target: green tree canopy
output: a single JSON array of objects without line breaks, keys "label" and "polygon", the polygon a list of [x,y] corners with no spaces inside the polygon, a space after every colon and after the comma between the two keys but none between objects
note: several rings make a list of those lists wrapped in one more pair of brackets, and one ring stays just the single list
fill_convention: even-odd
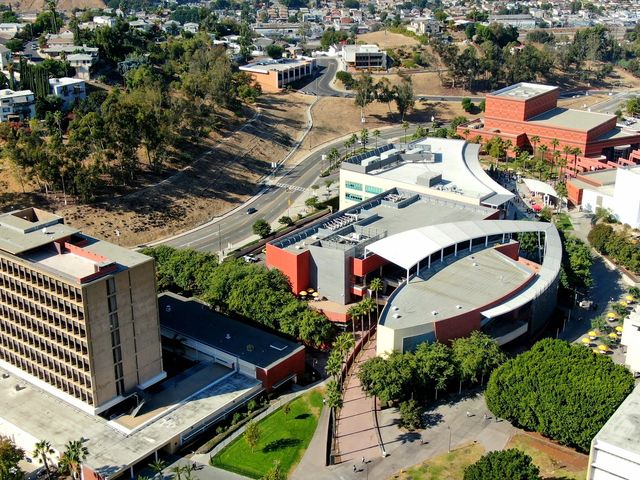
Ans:
[{"label": "green tree canopy", "polygon": [[497,344],[490,336],[478,331],[473,331],[469,337],[460,338],[453,340],[452,344],[453,356],[458,366],[460,375],[463,380],[477,382],[505,361],[506,357]]},{"label": "green tree canopy", "polygon": [[536,343],[532,349],[508,361],[494,371],[486,389],[486,401],[489,408],[496,416],[507,419],[519,427],[540,432],[544,435],[585,452],[588,451],[592,439],[634,387],[633,377],[625,367],[613,363],[610,358],[592,353],[590,349],[558,340],[546,339]]},{"label": "green tree canopy", "polygon": [[533,463],[532,458],[521,451],[517,449],[508,449],[506,450],[490,452],[482,457],[475,463],[465,468],[464,473],[464,480],[540,480],[539,469]]}]

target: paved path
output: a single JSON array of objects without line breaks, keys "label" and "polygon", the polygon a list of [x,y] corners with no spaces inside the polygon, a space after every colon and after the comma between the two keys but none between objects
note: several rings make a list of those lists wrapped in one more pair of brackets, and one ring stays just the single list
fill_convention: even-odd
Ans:
[{"label": "paved path", "polygon": [[338,418],[336,436],[340,463],[360,461],[363,456],[368,459],[382,456],[378,443],[372,410],[373,399],[366,396],[362,389],[357,374],[362,363],[368,359],[376,356],[376,338],[374,334],[358,357],[345,386],[343,405]]}]

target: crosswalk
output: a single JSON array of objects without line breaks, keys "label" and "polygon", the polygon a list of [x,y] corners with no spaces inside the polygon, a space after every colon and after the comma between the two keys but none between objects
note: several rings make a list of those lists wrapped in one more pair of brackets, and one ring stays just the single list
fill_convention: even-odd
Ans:
[{"label": "crosswalk", "polygon": [[288,184],[284,183],[276,183],[272,185],[274,186],[292,191],[304,192],[306,189],[302,187]]}]

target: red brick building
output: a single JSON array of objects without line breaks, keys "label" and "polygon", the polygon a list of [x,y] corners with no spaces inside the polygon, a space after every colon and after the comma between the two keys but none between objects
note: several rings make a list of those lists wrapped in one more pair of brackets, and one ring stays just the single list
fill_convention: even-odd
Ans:
[{"label": "red brick building", "polygon": [[[613,115],[561,108],[557,106],[559,95],[559,87],[528,83],[519,83],[486,95],[485,118],[458,127],[457,133],[467,139],[480,138],[485,141],[497,136],[511,141],[513,146],[526,149],[532,149],[544,145],[548,147],[548,156],[555,149],[562,153],[565,146],[579,149],[581,153],[572,161],[568,161],[567,170],[585,171],[614,167],[617,160],[626,157],[640,145],[640,133],[623,129],[617,126],[617,117]],[[555,138],[559,143],[555,148],[552,144]],[[537,143],[535,137],[539,137]]]}]

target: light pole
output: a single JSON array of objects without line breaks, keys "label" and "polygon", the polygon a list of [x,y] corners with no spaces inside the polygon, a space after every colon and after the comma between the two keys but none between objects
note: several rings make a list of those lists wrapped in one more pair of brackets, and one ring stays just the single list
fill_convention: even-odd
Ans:
[{"label": "light pole", "polygon": [[451,429],[449,425],[447,428],[449,433],[448,446],[448,451],[450,454],[451,450]]}]

